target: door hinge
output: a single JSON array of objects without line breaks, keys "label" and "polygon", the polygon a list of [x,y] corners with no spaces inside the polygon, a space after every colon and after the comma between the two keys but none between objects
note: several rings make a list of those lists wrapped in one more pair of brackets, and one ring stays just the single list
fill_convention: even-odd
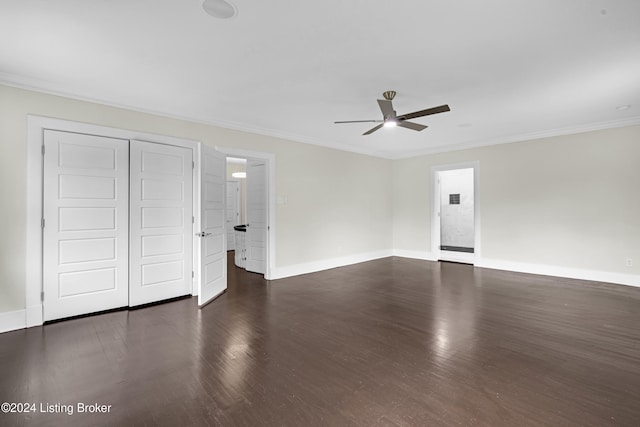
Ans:
[{"label": "door hinge", "polygon": [[195,274],[193,270],[192,272],[192,278],[196,277],[195,276]]},{"label": "door hinge", "polygon": [[43,228],[44,230],[45,226],[45,220],[43,217],[41,220],[41,228]]},{"label": "door hinge", "polygon": [[196,162],[192,161],[192,169],[195,169],[195,163]]},{"label": "door hinge", "polygon": [[195,218],[196,217],[192,216],[192,224],[195,223]]},{"label": "door hinge", "polygon": [[45,154],[45,148],[44,143],[41,148],[41,152],[44,157]]},{"label": "door hinge", "polygon": [[45,301],[44,300],[44,296],[45,294],[43,290],[41,293],[41,302]]}]

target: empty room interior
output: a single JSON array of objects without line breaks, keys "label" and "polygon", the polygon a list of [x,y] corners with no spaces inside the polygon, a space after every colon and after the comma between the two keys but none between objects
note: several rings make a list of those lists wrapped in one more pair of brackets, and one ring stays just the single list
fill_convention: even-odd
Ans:
[{"label": "empty room interior", "polygon": [[451,426],[640,426],[640,3],[634,0],[441,2],[431,1],[314,2],[237,0],[83,1],[7,0],[0,3],[0,399],[0,425]]}]

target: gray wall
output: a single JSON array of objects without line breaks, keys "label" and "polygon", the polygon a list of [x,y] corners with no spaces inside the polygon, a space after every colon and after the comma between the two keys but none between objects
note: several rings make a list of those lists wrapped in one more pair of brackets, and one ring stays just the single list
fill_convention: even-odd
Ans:
[{"label": "gray wall", "polygon": [[[32,114],[202,141],[206,144],[271,153],[276,155],[276,195],[288,203],[276,205],[276,269],[338,258],[345,259],[392,250],[427,254],[431,249],[430,166],[478,160],[480,165],[479,199],[482,258],[626,274],[640,277],[640,142],[640,125],[392,161],[195,123],[8,87],[0,85],[0,199],[0,315],[25,309],[26,253],[26,167],[27,115]],[[625,267],[626,257],[634,260],[633,267]]]},{"label": "gray wall", "polygon": [[[431,252],[430,170],[433,166],[479,161],[479,178],[476,207],[480,215],[481,259],[599,271],[631,275],[640,275],[640,136],[640,126],[625,127],[451,152],[395,161],[393,165],[393,244],[395,249],[424,254]],[[634,259],[633,268],[624,265],[627,258]]]}]

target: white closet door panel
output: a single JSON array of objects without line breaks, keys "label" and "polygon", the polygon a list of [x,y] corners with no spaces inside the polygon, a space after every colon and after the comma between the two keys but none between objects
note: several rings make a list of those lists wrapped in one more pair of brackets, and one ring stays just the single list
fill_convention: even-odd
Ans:
[{"label": "white closet door panel", "polygon": [[111,200],[115,198],[116,194],[116,179],[113,177],[102,177],[73,175],[59,175],[59,186],[60,198],[65,199],[104,199]]},{"label": "white closet door panel", "polygon": [[116,268],[107,268],[101,269],[63,273],[59,274],[59,291],[61,297],[77,296],[90,294],[98,292],[109,291],[116,289]]},{"label": "white closet door panel", "polygon": [[131,259],[130,266],[130,305],[134,306],[190,294],[192,287],[193,246],[192,205],[192,149],[132,140],[130,147],[130,177],[131,181],[130,196]]},{"label": "white closet door panel", "polygon": [[59,241],[59,265],[103,261],[113,261],[116,257],[116,238],[110,238],[72,239]]},{"label": "white closet door panel", "polygon": [[[141,216],[140,227],[147,230],[155,228],[181,228],[185,225],[184,208],[183,206],[177,207],[171,206],[173,207],[141,207],[140,212]],[[142,199],[142,202],[149,200]]]},{"label": "white closet door panel", "polygon": [[150,179],[143,182],[142,191],[142,198],[145,200],[160,200],[179,201],[183,199],[184,195],[184,189],[181,182],[168,182],[160,180],[154,180]]},{"label": "white closet door panel", "polygon": [[[107,176],[116,166],[118,162],[118,153],[108,146],[96,145],[93,139],[94,143],[89,142],[93,137],[88,135],[76,134],[67,132],[49,131],[44,132],[64,134],[75,136],[67,136],[65,143],[58,146],[57,155],[59,159],[59,166],[64,169],[77,169],[106,172]],[[113,140],[113,138],[99,137],[95,137],[100,139]]]},{"label": "white closet door panel", "polygon": [[58,207],[59,230],[63,232],[84,231],[97,231],[104,230],[109,232],[115,230],[118,221],[119,207]]},{"label": "white closet door panel", "polygon": [[43,233],[43,263],[44,321],[128,306],[128,141],[124,140],[49,130],[45,130],[43,211],[45,222]]},{"label": "white closet door panel", "polygon": [[166,235],[144,236],[141,237],[141,252],[143,257],[147,257],[167,255],[173,255],[182,253],[184,249],[183,240],[183,234],[174,234],[172,235]]}]

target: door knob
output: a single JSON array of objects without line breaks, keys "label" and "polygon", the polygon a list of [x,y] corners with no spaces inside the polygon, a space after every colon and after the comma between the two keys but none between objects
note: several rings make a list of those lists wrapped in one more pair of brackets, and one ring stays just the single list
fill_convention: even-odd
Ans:
[{"label": "door knob", "polygon": [[196,233],[195,236],[200,237],[205,237],[210,235],[213,233],[206,233],[203,231],[204,232]]}]

